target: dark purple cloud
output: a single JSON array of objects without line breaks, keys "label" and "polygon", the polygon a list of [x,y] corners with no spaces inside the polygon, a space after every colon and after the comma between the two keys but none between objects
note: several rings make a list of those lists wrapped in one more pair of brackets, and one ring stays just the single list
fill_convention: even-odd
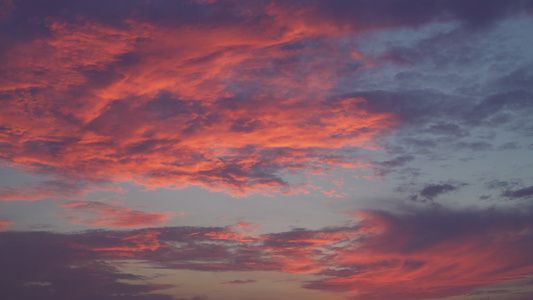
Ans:
[{"label": "dark purple cloud", "polygon": [[70,236],[43,232],[4,232],[0,238],[0,255],[1,259],[0,284],[0,294],[2,298],[15,300],[30,299],[93,299],[151,299],[170,300],[174,297],[155,293],[159,290],[171,287],[167,285],[162,285],[142,283],[137,284],[125,283],[120,280],[144,280],[141,276],[124,273],[120,272],[114,264],[106,262],[95,257],[88,257],[84,256],[85,251],[68,246]]},{"label": "dark purple cloud", "polygon": [[[416,194],[410,195],[409,199],[416,202],[422,202],[424,203],[429,202],[434,205],[439,205],[435,201],[436,198],[442,195],[451,193],[460,189],[468,184],[460,182],[451,181],[447,182],[443,182],[438,184],[427,184]],[[398,189],[402,191],[402,188]]]},{"label": "dark purple cloud", "polygon": [[449,193],[450,192],[458,189],[459,188],[450,184],[431,184],[433,185],[428,185],[423,189],[420,191],[420,195],[425,198],[432,199],[441,194]]},{"label": "dark purple cloud", "polygon": [[525,198],[533,196],[533,186],[530,186],[528,187],[515,190],[507,190],[502,193],[502,196],[512,198]]}]

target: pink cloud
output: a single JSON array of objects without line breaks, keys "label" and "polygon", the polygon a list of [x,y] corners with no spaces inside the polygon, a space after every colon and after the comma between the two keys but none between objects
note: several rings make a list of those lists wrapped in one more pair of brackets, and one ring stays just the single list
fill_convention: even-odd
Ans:
[{"label": "pink cloud", "polygon": [[30,183],[19,186],[11,187],[0,187],[0,201],[34,201],[49,198],[77,198],[86,195],[89,189],[69,180],[57,180],[53,181],[50,181],[38,183]]},{"label": "pink cloud", "polygon": [[[483,212],[459,212],[437,211],[415,215],[397,215],[381,212],[365,212],[357,215],[363,219],[362,233],[366,232],[361,239],[345,247],[337,248],[336,252],[330,259],[331,269],[322,271],[331,278],[306,284],[306,288],[350,292],[359,299],[416,299],[439,298],[461,294],[479,287],[510,281],[525,279],[533,272],[533,261],[528,253],[533,247],[531,239],[533,224],[527,215],[512,216],[514,214]],[[514,256],[508,256],[509,249],[513,249]]]},{"label": "pink cloud", "polygon": [[[0,155],[12,163],[33,171],[97,183],[109,181],[133,181],[151,188],[161,187],[180,188],[193,185],[237,195],[256,193],[296,193],[305,191],[304,182],[291,182],[282,176],[284,171],[299,172],[325,170],[331,167],[360,168],[364,165],[354,156],[339,157],[334,151],[344,147],[377,148],[376,137],[393,130],[399,121],[393,113],[371,111],[362,97],[327,100],[327,91],[338,85],[339,69],[350,63],[357,63],[364,58],[353,54],[357,50],[338,47],[342,32],[334,28],[325,29],[330,35],[320,47],[298,47],[299,43],[318,38],[324,31],[306,22],[272,16],[268,25],[259,23],[248,26],[213,24],[206,26],[168,26],[130,18],[117,28],[95,18],[80,18],[75,22],[59,17],[48,17],[42,25],[51,35],[17,43],[5,53],[6,63],[2,67],[9,76],[0,85],[6,99],[0,116],[2,129]],[[40,188],[33,193],[15,190],[4,191],[6,198],[34,200],[52,196],[55,192]],[[258,5],[253,12],[279,15],[275,5],[269,8]],[[303,56],[317,59],[302,60]]]},{"label": "pink cloud", "polygon": [[6,231],[9,227],[11,225],[15,223],[10,221],[4,220],[0,220],[0,231]]},{"label": "pink cloud", "polygon": [[107,226],[125,228],[155,226],[161,225],[171,217],[167,214],[157,212],[147,213],[131,209],[98,202],[68,202],[60,205],[58,207],[67,208],[67,212],[59,214],[74,224],[78,224],[98,226]]}]

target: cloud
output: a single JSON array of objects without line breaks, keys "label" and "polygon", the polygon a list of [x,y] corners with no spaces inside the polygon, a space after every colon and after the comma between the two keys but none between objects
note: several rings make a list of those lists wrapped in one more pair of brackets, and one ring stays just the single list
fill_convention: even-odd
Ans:
[{"label": "cloud", "polygon": [[74,182],[71,180],[65,179],[67,180],[54,180],[38,183],[28,183],[23,185],[12,187],[0,187],[0,201],[34,201],[49,198],[77,198],[86,195],[89,189],[80,182]]},{"label": "cloud", "polygon": [[[415,299],[438,298],[462,294],[477,287],[508,281],[524,279],[532,272],[532,262],[527,253],[532,246],[531,231],[531,220],[529,215],[520,213],[491,211],[474,211],[458,212],[442,210],[434,210],[405,215],[394,215],[382,212],[368,212],[361,215],[368,222],[370,235],[365,239],[339,250],[333,259],[335,268],[325,273],[331,278],[307,283],[306,288],[336,291],[354,291],[357,295],[356,299]],[[510,248],[514,249],[517,257],[506,256]]]},{"label": "cloud", "polygon": [[245,284],[254,283],[258,281],[256,280],[246,279],[248,280],[235,280],[226,282],[222,282],[219,284]]},{"label": "cloud", "polygon": [[480,141],[478,142],[471,142],[469,143],[465,142],[461,142],[457,144],[459,148],[463,148],[468,149],[474,151],[484,151],[492,149],[492,145],[489,143],[484,141]]},{"label": "cloud", "polygon": [[530,186],[528,187],[515,190],[507,190],[502,193],[502,196],[510,198],[524,198],[528,197],[533,196],[533,186]]},{"label": "cloud", "polygon": [[412,156],[400,156],[390,160],[381,162],[378,164],[387,167],[396,167],[403,166],[413,160],[415,158]]},{"label": "cloud", "polygon": [[443,184],[441,185],[429,185],[422,189],[420,193],[421,196],[430,199],[432,199],[438,195],[452,191],[456,190],[458,188],[449,184]]},{"label": "cloud", "polygon": [[495,190],[500,190],[499,196],[504,197],[510,199],[519,199],[523,198],[527,199],[529,197],[533,195],[533,186],[529,186],[524,187],[524,183],[520,180],[494,180],[484,183],[484,187],[488,189]]},{"label": "cloud", "polygon": [[424,202],[428,201],[433,202],[434,199],[439,196],[445,194],[455,191],[468,184],[465,183],[454,182],[446,182],[448,183],[432,184],[426,184],[424,188],[423,187],[417,195],[410,195],[410,199],[414,201],[419,201]]},{"label": "cloud", "polygon": [[127,208],[99,202],[85,202],[73,201],[58,205],[68,210],[59,215],[69,220],[73,224],[79,224],[97,226],[107,226],[123,228],[127,228],[153,226],[160,226],[171,217],[166,214],[157,212],[147,213]]},{"label": "cloud", "polygon": [[4,298],[16,300],[29,299],[43,300],[48,299],[68,300],[73,298],[80,299],[147,299],[168,300],[175,299],[167,295],[157,294],[157,291],[171,287],[167,285],[150,284],[141,276],[121,272],[117,265],[97,259],[93,260],[83,259],[83,251],[68,247],[63,238],[67,236],[41,232],[23,232],[13,233],[7,232],[1,234],[0,239],[4,246],[0,250],[0,266],[1,293]]},{"label": "cloud", "polygon": [[[369,90],[338,96],[339,88],[356,74],[382,61],[367,57],[354,45],[346,45],[346,34],[354,37],[369,30],[415,28],[438,21],[458,21],[460,27],[475,32],[505,18],[532,12],[528,1],[502,4],[494,1],[475,1],[473,5],[451,0],[435,3],[417,1],[399,6],[396,1],[386,1],[379,5],[365,1],[272,1],[268,4],[242,1],[115,2],[97,1],[81,5],[75,2],[54,1],[44,8],[38,1],[26,0],[8,5],[1,15],[2,65],[0,90],[3,107],[0,126],[0,159],[31,171],[80,181],[78,195],[104,182],[133,181],[151,188],[159,187],[180,188],[193,185],[237,195],[256,193],[296,193],[304,191],[306,182],[297,182],[287,174],[324,171],[334,168],[361,168],[370,164],[353,153],[343,156],[341,152],[350,147],[377,149],[381,139],[405,123],[427,122],[437,115],[442,117],[423,130],[436,135],[468,136],[468,130],[458,120],[447,118],[460,112],[472,124],[486,122],[502,108],[518,111],[527,104],[528,92],[516,90],[496,93],[476,105],[470,97],[451,97],[435,91],[406,90],[399,92]],[[3,191],[8,199],[35,200],[58,195],[56,191],[38,185],[33,193],[11,190]],[[456,145],[476,150],[488,150],[491,146],[480,141]],[[526,70],[513,71],[506,78],[525,76]],[[433,48],[418,56],[430,56]],[[458,45],[441,40],[439,44]],[[25,34],[15,34],[16,27]]]},{"label": "cloud", "polygon": [[205,300],[209,299],[205,296],[194,296],[191,298],[174,298],[172,299],[179,300]]},{"label": "cloud", "polygon": [[[69,3],[55,2],[46,8],[32,5],[33,1],[24,1],[17,4],[5,27],[10,28],[20,25],[32,33],[25,39],[14,38],[15,42],[5,49],[4,80],[0,87],[6,109],[1,114],[0,157],[14,165],[24,166],[27,170],[82,181],[87,185],[113,181],[134,181],[145,186],[180,188],[193,185],[237,195],[264,192],[296,193],[302,191],[303,182],[289,182],[286,173],[328,168],[337,162],[344,167],[357,167],[357,157],[348,157],[346,163],[335,159],[335,151],[345,147],[375,148],[377,136],[391,131],[398,122],[392,113],[369,113],[364,98],[326,100],[327,91],[335,87],[346,65],[352,65],[355,73],[365,63],[355,50],[337,46],[341,41],[338,33],[322,40],[314,28],[304,28],[301,36],[295,32],[303,28],[273,15],[276,11],[259,4],[244,4],[246,15],[237,7],[222,2],[206,3],[118,3],[112,7],[106,2],[84,5],[83,9]],[[30,195],[9,189],[7,198],[35,200],[56,195],[53,191],[36,191]],[[292,154],[292,161],[276,153]],[[110,9],[116,13],[111,19],[105,9]],[[201,11],[210,13],[209,19],[202,15]],[[178,22],[174,13],[184,16]]]},{"label": "cloud", "polygon": [[[313,1],[311,5],[305,1],[294,1],[280,6],[286,10],[286,16],[292,15],[297,21],[299,17],[310,23],[314,21],[317,27],[327,24],[332,27],[337,27],[360,32],[375,29],[382,29],[394,27],[417,27],[427,23],[452,19],[461,22],[465,29],[480,29],[490,27],[494,22],[513,15],[531,12],[531,2],[510,3],[503,6],[497,1],[482,1],[478,0],[467,4],[459,1],[443,1],[435,2],[415,1],[400,4],[394,0],[384,1],[379,4],[363,1],[336,0],[332,1],[319,0],[321,1]],[[305,5],[310,6],[307,10],[303,9]]]},{"label": "cloud", "polygon": [[[116,268],[110,268],[114,261],[142,260],[156,268],[179,269],[202,271],[274,271],[295,274],[305,273],[317,276],[317,280],[302,282],[304,288],[338,292],[345,296],[356,295],[361,299],[426,299],[461,295],[481,287],[525,279],[533,270],[533,261],[530,254],[533,249],[531,213],[525,211],[481,210],[456,211],[440,208],[393,213],[382,211],[365,211],[357,213],[354,225],[310,230],[301,228],[290,231],[258,235],[240,232],[243,226],[211,227],[168,227],[119,231],[103,230],[69,234],[47,233],[4,232],[0,234],[0,241],[12,245],[2,250],[3,264],[28,258],[34,251],[48,254],[37,254],[24,263],[35,265],[36,272],[22,271],[12,272],[10,267],[1,266],[1,276],[10,278],[13,288],[22,289],[26,282],[48,282],[47,286],[55,286],[62,276],[73,276],[71,268],[61,269],[66,265],[87,265],[106,276],[117,279],[132,275],[121,274]],[[253,279],[228,281],[227,284],[252,283]],[[42,272],[52,264],[54,272]]]},{"label": "cloud", "polygon": [[4,220],[0,220],[0,231],[6,231],[9,227],[11,225],[15,223],[10,221]]},{"label": "cloud", "polygon": [[512,187],[516,188],[521,186],[521,182],[520,181],[512,180],[494,180],[484,183],[484,187],[488,188],[489,189],[508,189]]}]

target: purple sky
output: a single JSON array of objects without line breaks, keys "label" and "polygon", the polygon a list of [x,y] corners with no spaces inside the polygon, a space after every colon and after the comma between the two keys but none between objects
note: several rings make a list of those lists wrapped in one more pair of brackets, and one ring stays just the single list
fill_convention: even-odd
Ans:
[{"label": "purple sky", "polygon": [[0,9],[0,298],[10,300],[92,300],[257,300],[280,299],[332,300],[431,299],[462,300],[533,300],[533,30],[533,1],[459,0],[380,0],[285,0],[260,1],[228,0],[92,0],[3,0]]}]

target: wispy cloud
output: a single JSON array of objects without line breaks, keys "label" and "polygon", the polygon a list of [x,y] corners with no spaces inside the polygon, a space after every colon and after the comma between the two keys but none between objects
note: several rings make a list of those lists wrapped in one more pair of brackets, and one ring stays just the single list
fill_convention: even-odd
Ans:
[{"label": "wispy cloud", "polygon": [[80,202],[74,201],[61,204],[58,206],[68,210],[59,215],[69,220],[74,224],[78,224],[98,226],[106,226],[128,228],[154,226],[160,226],[167,220],[171,218],[168,214],[156,212],[148,213],[132,209],[99,202]]},{"label": "wispy cloud", "polygon": [[9,227],[11,225],[15,223],[10,221],[4,220],[0,220],[0,231],[6,231]]},{"label": "wispy cloud", "polygon": [[[7,63],[3,67],[8,75],[1,88],[6,104],[2,114],[1,156],[15,164],[41,172],[96,182],[133,180],[149,187],[179,187],[197,185],[234,194],[264,192],[300,192],[299,183],[288,182],[284,175],[289,171],[327,168],[335,162],[333,150],[349,146],[376,148],[375,137],[391,130],[398,122],[393,114],[370,112],[363,97],[325,101],[329,90],[337,86],[337,74],[347,63],[364,64],[356,50],[331,47],[339,42],[337,34],[325,41],[317,40],[317,28],[295,26],[282,35],[275,34],[288,25],[285,20],[270,15],[266,24],[258,21],[266,15],[275,14],[276,6],[248,5],[250,26],[238,27],[235,22],[246,21],[240,11],[221,3],[182,3],[169,6],[170,10],[195,12],[198,7],[210,9],[222,19],[211,18],[200,26],[161,22],[153,23],[148,19],[117,18],[116,23],[100,18],[100,10],[89,8],[76,21],[60,14],[47,16],[31,7],[19,6],[20,11],[46,20],[27,29],[48,32],[20,40],[4,51]],[[158,6],[148,4],[143,8],[158,14],[163,13]],[[34,196],[12,196],[35,200]],[[282,157],[279,153],[290,154],[293,158]],[[230,12],[227,17],[222,18],[222,12]],[[329,55],[320,58],[325,49]],[[304,30],[297,34],[296,27]]]},{"label": "wispy cloud", "polygon": [[[0,157],[15,165],[21,165],[31,170],[89,182],[132,181],[151,187],[182,187],[193,185],[237,195],[274,192],[295,193],[303,191],[305,183],[290,181],[286,173],[325,170],[331,167],[361,168],[361,158],[353,154],[343,158],[337,151],[346,147],[377,148],[379,137],[392,131],[402,122],[416,122],[438,111],[447,115],[457,111],[455,106],[415,100],[428,91],[394,94],[394,104],[380,100],[388,91],[367,91],[338,95],[340,81],[384,59],[364,57],[355,44],[346,46],[345,34],[355,35],[375,29],[416,27],[436,21],[455,20],[468,32],[483,29],[506,17],[532,11],[527,2],[476,1],[474,6],[453,1],[405,3],[400,9],[392,0],[378,5],[364,1],[273,1],[268,4],[243,2],[238,5],[230,1],[122,2],[110,3],[99,1],[81,7],[73,3],[53,2],[45,9],[34,1],[18,1],[4,10],[3,28],[20,28],[25,33],[23,38],[8,30],[2,37],[8,41],[2,49],[2,121],[0,125]],[[499,101],[495,94],[479,104],[469,121],[473,124],[489,117],[502,107],[510,107],[528,93],[516,91],[511,102]],[[467,135],[453,120],[432,125],[427,132]],[[481,151],[492,147],[486,141],[460,142],[456,146]],[[5,197],[35,200],[39,197],[10,189]],[[428,57],[435,53],[429,51],[410,55]],[[53,196],[49,191],[42,191],[43,197]],[[414,100],[404,107],[406,97]]]},{"label": "wispy cloud", "polygon": [[257,282],[256,280],[248,279],[246,280],[235,280],[226,282],[222,282],[219,284],[248,284]]}]

